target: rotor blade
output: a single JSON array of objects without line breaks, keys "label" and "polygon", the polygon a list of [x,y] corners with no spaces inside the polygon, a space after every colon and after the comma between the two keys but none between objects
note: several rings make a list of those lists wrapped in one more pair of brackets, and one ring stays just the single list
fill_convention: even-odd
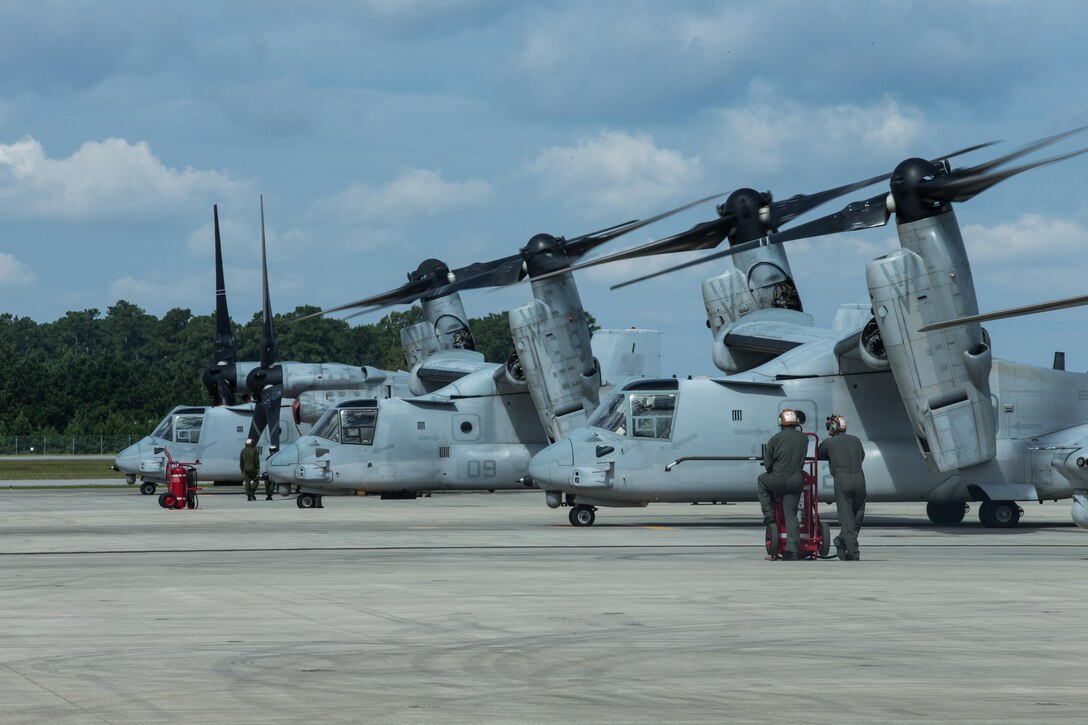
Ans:
[{"label": "rotor blade", "polygon": [[625,250],[620,251],[598,257],[575,264],[567,268],[540,275],[535,279],[545,279],[562,274],[617,261],[661,254],[712,248],[718,246],[726,237],[733,222],[730,218],[726,217],[698,224],[686,231]]},{"label": "rotor blade", "polygon": [[1088,152],[1088,147],[1058,156],[986,175],[969,175],[970,169],[936,177],[927,181],[919,182],[918,186],[920,195],[927,199],[944,202],[961,202],[966,201],[1006,179],[1032,169],[1056,163]]},{"label": "rotor blade", "polygon": [[886,192],[861,202],[853,202],[839,212],[791,229],[754,240],[733,245],[724,250],[662,270],[614,285],[610,289],[614,290],[628,285],[732,255],[761,247],[780,244],[798,239],[819,236],[858,229],[875,227],[885,225],[890,215],[887,209],[887,198],[890,193]]},{"label": "rotor blade", "polygon": [[403,304],[414,301],[424,295],[430,288],[427,280],[414,280],[406,283],[395,289],[384,292],[352,302],[319,311],[295,318],[292,322],[296,322],[345,310],[359,308],[366,308],[357,313],[360,314],[396,304]]},{"label": "rotor blade", "polygon": [[636,283],[715,260],[760,247],[780,242],[770,241],[773,237],[763,237],[759,239],[734,245],[724,250],[717,252],[683,263],[630,280],[611,286],[609,290],[615,290]]},{"label": "rotor blade", "polygon": [[234,362],[236,355],[236,343],[232,328],[227,305],[219,223],[217,205],[213,205],[215,260],[216,288],[216,305],[214,349],[215,359],[213,363],[224,363]]},{"label": "rotor blade", "polygon": [[772,202],[771,207],[775,228],[790,221],[796,217],[830,200],[890,178],[891,172],[867,179],[809,195],[798,195],[779,202]]},{"label": "rotor blade", "polygon": [[519,254],[504,257],[490,262],[472,264],[452,271],[454,281],[435,290],[431,296],[436,297],[444,296],[466,289],[477,289],[482,287],[503,286],[519,281],[525,274],[524,265],[525,259]]},{"label": "rotor blade", "polygon": [[[780,232],[770,235],[770,244],[778,244],[794,240],[882,226],[886,224],[890,217],[888,202],[889,192],[884,192],[863,201],[851,203],[838,212],[791,228],[784,232]],[[735,249],[744,245],[734,245]]]},{"label": "rotor blade", "polygon": [[1088,126],[1083,126],[1078,128],[1041,139],[1006,155],[985,163],[955,171],[951,175],[977,175],[982,174],[998,166],[1021,157],[1049,145],[1056,143],[1069,137],[1088,130]]},{"label": "rotor blade", "polygon": [[594,248],[617,237],[681,212],[703,203],[726,195],[726,193],[717,193],[650,217],[646,219],[633,221],[604,230],[580,236],[567,241],[564,246],[568,257],[573,261],[582,256]]},{"label": "rotor blade", "polygon": [[265,407],[257,400],[254,405],[254,409],[249,433],[247,437],[253,439],[255,443],[259,440],[267,424]]},{"label": "rotor blade", "polygon": [[263,207],[263,193],[260,198],[262,276],[263,294],[263,324],[260,355],[262,368],[269,368],[278,360],[278,354],[271,310],[267,270],[265,225]]},{"label": "rotor blade", "polygon": [[931,163],[937,164],[936,163],[944,159],[948,159],[994,145],[999,142],[993,141],[975,145],[961,149],[950,154],[940,156],[934,159],[930,159]]},{"label": "rotor blade", "polygon": [[269,445],[271,453],[277,451],[279,447],[281,427],[280,418],[280,409],[282,401],[283,389],[282,384],[268,386],[261,391],[259,407],[263,409],[265,420],[269,435]]},{"label": "rotor blade", "polygon": [[1088,295],[1084,295],[1047,302],[1029,305],[976,315],[963,317],[931,324],[919,328],[919,332],[926,332],[944,329],[974,322],[983,322],[1039,313],[1080,306],[1088,305]]}]

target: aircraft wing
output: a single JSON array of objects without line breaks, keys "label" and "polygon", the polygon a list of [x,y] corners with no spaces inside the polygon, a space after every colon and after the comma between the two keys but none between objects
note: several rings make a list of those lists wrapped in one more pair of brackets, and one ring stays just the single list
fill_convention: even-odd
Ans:
[{"label": "aircraft wing", "polygon": [[[746,318],[731,327],[727,332],[724,339],[726,345],[733,349],[762,353],[781,354],[808,343],[832,341],[836,343],[844,337],[843,331],[812,327],[788,321],[765,320],[755,319],[750,321]],[[852,331],[849,336],[856,337],[857,331]]]}]

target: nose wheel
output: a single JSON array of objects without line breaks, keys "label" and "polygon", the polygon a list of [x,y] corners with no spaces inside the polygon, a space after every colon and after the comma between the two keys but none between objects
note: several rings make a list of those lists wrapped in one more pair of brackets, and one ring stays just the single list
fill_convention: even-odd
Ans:
[{"label": "nose wheel", "polygon": [[302,492],[297,495],[296,502],[297,507],[301,509],[323,508],[321,495]]},{"label": "nose wheel", "polygon": [[579,504],[571,508],[568,518],[572,526],[581,527],[593,526],[595,519],[595,509],[590,506]]},{"label": "nose wheel", "polygon": [[143,482],[140,487],[140,491],[142,495],[154,495],[156,491],[156,484],[151,482]]}]

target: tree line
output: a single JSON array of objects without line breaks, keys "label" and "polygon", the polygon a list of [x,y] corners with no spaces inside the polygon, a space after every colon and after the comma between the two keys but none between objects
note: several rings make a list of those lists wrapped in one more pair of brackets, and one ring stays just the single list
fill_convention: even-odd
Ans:
[{"label": "tree line", "polygon": [[[200,378],[213,359],[214,315],[193,315],[189,309],[175,308],[159,318],[122,299],[103,314],[97,308],[68,313],[54,322],[38,323],[29,318],[0,314],[0,358],[4,363],[4,374],[0,378],[0,435],[145,435],[174,405],[206,405],[210,400]],[[421,307],[392,312],[373,324],[351,325],[340,319],[312,318],[292,325],[292,321],[319,309],[302,305],[291,312],[273,317],[280,359],[314,363],[333,362],[395,370],[406,368],[399,330],[423,319]],[[506,313],[497,313],[469,320],[477,348],[490,361],[505,361],[513,347]],[[234,324],[238,361],[258,361],[262,322],[259,312],[244,325]]]}]

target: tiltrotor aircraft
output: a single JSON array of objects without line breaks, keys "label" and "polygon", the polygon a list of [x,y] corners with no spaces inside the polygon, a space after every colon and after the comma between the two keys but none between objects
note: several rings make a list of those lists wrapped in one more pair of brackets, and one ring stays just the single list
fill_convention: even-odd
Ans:
[{"label": "tiltrotor aircraft", "polygon": [[[329,310],[368,309],[420,300],[434,306],[461,290],[509,284],[529,276],[535,301],[508,313],[515,351],[505,365],[484,362],[480,354],[468,350],[431,356],[413,366],[410,387],[414,395],[398,400],[365,398],[340,404],[317,423],[309,434],[269,459],[267,468],[272,479],[299,488],[299,508],[320,506],[323,494],[364,492],[379,493],[385,498],[415,498],[419,491],[522,488],[531,455],[584,421],[598,403],[603,371],[594,353],[580,298],[570,273],[536,281],[537,276],[563,269],[594,248],[614,238],[708,200],[713,196],[644,220],[636,220],[570,239],[538,233],[517,254],[452,270],[442,262],[427,259],[402,287]],[[631,330],[600,338],[623,376],[653,374],[659,369],[660,344],[655,333]],[[408,330],[401,339],[411,342]]]},{"label": "tiltrotor aircraft", "polygon": [[[140,477],[142,494],[155,494],[156,484],[166,482],[165,448],[175,460],[195,463],[200,479],[221,482],[241,482],[237,456],[247,437],[255,438],[262,449],[298,439],[300,424],[307,427],[318,419],[326,410],[342,400],[358,396],[389,397],[407,394],[408,373],[334,363],[315,364],[292,362],[279,363],[269,298],[262,201],[263,324],[260,363],[236,361],[236,345],[227,306],[217,206],[213,207],[216,275],[216,309],[215,362],[202,375],[213,404],[209,406],[178,406],[167,415],[150,434],[117,455],[114,466],[131,485]],[[243,385],[254,402],[238,401],[239,380]],[[431,347],[439,348],[450,343],[441,339]]]},{"label": "tiltrotor aircraft", "polygon": [[[552,508],[568,505],[573,525],[592,525],[598,506],[646,506],[648,502],[753,501],[763,445],[774,432],[778,412],[786,407],[799,411],[811,431],[832,412],[847,416],[851,431],[864,441],[868,497],[874,501],[926,501],[929,518],[940,525],[961,522],[969,501],[980,501],[979,518],[988,527],[1014,527],[1023,513],[1017,502],[1074,498],[1073,519],[1079,526],[1088,523],[1084,492],[1088,475],[1088,375],[991,359],[989,336],[974,320],[937,330],[924,325],[978,314],[971,271],[952,203],[965,201],[1014,174],[1077,155],[1084,150],[998,172],[997,167],[1076,132],[1047,138],[994,161],[955,171],[947,160],[906,159],[891,174],[891,191],[848,206],[834,215],[737,245],[698,260],[705,261],[739,253],[765,255],[787,240],[884,225],[894,212],[902,249],[867,264],[871,305],[842,307],[833,329],[806,328],[771,307],[753,309],[749,288],[703,286],[708,322],[715,335],[713,359],[728,377],[632,381],[604,401],[587,424],[533,457],[529,474]],[[819,478],[820,498],[830,499],[834,483],[822,463]],[[763,362],[736,352],[763,356]]]}]

